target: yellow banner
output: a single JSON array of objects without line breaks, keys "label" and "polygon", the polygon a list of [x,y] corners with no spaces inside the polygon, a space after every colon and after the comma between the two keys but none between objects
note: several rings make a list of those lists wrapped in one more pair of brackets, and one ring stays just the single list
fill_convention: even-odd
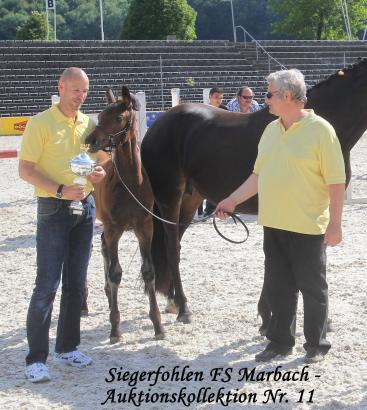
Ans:
[{"label": "yellow banner", "polygon": [[23,133],[28,120],[29,120],[30,116],[26,116],[28,117],[8,117],[0,118],[0,135],[22,135]]}]

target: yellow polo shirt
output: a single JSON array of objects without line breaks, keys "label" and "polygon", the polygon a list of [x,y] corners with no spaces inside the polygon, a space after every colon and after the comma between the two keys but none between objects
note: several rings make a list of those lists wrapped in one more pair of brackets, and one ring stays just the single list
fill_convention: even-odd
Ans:
[{"label": "yellow polo shirt", "polygon": [[[28,122],[23,135],[19,159],[30,161],[36,163],[36,169],[48,178],[60,184],[71,185],[77,176],[70,170],[69,163],[72,158],[85,151],[82,148],[86,138],[95,126],[92,120],[85,114],[78,112],[76,121],[66,117],[58,108],[58,104],[54,104],[48,109],[32,117]],[[35,195],[41,197],[55,197],[55,192],[47,192],[35,186]],[[88,181],[85,190],[87,196],[93,189],[93,185]]]},{"label": "yellow polo shirt", "polygon": [[329,221],[329,192],[328,185],[345,183],[345,167],[339,141],[332,126],[325,120],[315,114],[312,110],[308,110],[309,114],[286,130],[279,119],[275,120],[265,128],[258,147],[258,154],[254,167],[254,173],[258,175],[259,201],[259,212],[258,221],[260,225],[307,234],[324,234]]}]

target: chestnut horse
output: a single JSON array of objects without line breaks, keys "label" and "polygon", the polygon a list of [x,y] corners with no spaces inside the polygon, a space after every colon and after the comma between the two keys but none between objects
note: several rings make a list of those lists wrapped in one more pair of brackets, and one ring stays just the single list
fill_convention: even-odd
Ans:
[{"label": "chestnut horse", "polygon": [[136,138],[135,125],[134,101],[127,88],[123,86],[121,100],[117,101],[111,90],[107,91],[107,98],[109,105],[98,115],[98,124],[93,132],[87,137],[86,142],[90,146],[89,151],[112,150],[111,158],[103,166],[106,172],[104,180],[95,186],[94,196],[96,201],[97,218],[103,222],[102,247],[102,252],[104,260],[105,282],[105,291],[109,302],[111,327],[110,342],[115,343],[120,340],[121,334],[119,327],[120,321],[120,313],[118,307],[118,288],[121,281],[122,271],[118,257],[118,243],[124,231],[131,227],[138,239],[142,261],[141,272],[149,299],[150,309],[149,316],[153,323],[155,335],[158,339],[164,337],[164,332],[161,322],[161,318],[156,298],[155,273],[151,253],[151,244],[153,232],[152,216],[134,200],[123,184],[124,183],[135,196],[148,210],[152,210],[154,201],[150,184],[141,162]]},{"label": "chestnut horse", "polygon": [[[180,224],[175,226],[162,223],[154,218],[154,232],[152,246],[152,252],[155,269],[161,277],[166,278],[164,291],[178,308],[178,320],[186,323],[190,321],[191,315],[183,289],[179,270],[180,250],[180,240],[203,198],[207,198],[211,203],[216,204],[240,185],[252,172],[257,153],[257,147],[264,128],[275,117],[269,113],[267,108],[251,114],[233,113],[203,104],[183,104],[173,108],[159,117],[147,131],[142,144],[142,161],[150,179],[155,199],[155,210],[161,217]],[[334,126],[342,148],[348,183],[351,175],[350,166],[350,151],[367,128],[367,61],[363,60],[347,69],[342,70],[308,90],[306,108],[313,108],[315,112],[326,119]],[[236,207],[236,212],[257,214],[257,195]],[[265,322],[269,319],[271,314],[263,297],[259,303],[259,312]]]}]

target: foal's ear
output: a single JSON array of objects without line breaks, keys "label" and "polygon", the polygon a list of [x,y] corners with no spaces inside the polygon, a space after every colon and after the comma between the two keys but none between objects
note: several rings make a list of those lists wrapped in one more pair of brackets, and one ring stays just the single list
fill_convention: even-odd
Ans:
[{"label": "foal's ear", "polygon": [[122,86],[122,91],[121,96],[122,96],[121,100],[125,105],[129,106],[131,103],[131,96],[129,90],[126,86]]},{"label": "foal's ear", "polygon": [[131,102],[132,106],[132,107],[134,111],[139,111],[141,107],[141,105],[137,97],[132,93],[130,93],[129,89],[125,86],[123,86],[122,89],[122,102],[127,105],[130,105]]},{"label": "foal's ear", "polygon": [[112,90],[110,89],[109,88],[106,92],[106,97],[108,104],[111,104],[116,102],[116,98]]}]

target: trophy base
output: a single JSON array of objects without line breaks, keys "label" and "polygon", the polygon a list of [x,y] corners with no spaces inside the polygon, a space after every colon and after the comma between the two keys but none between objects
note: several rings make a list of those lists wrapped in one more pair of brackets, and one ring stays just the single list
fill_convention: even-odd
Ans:
[{"label": "trophy base", "polygon": [[80,202],[72,201],[69,206],[69,214],[72,215],[84,215],[84,208],[82,203]]},{"label": "trophy base", "polygon": [[84,213],[84,211],[75,209],[70,209],[69,212],[70,215],[83,215]]}]

